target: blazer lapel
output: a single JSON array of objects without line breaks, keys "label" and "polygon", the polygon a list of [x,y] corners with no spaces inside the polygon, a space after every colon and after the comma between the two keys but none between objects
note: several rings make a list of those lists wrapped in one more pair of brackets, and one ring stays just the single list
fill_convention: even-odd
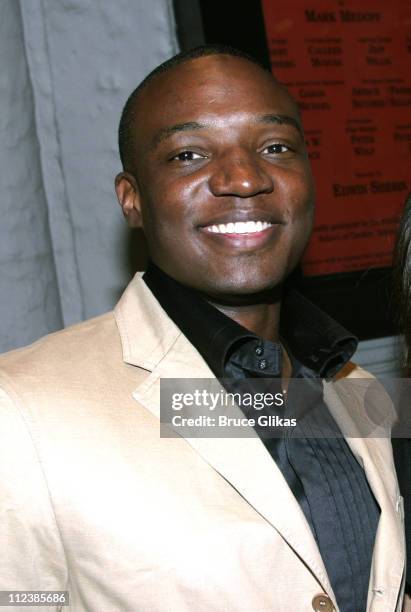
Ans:
[{"label": "blazer lapel", "polygon": [[[363,467],[371,489],[381,509],[381,513],[377,531],[371,571],[370,590],[367,610],[370,608],[373,589],[390,587],[395,598],[401,589],[405,560],[405,554],[401,500],[399,496],[394,466],[392,457],[391,442],[387,435],[381,428],[376,432],[380,437],[364,437],[364,428],[358,428],[359,418],[363,426],[367,418],[364,408],[364,396],[368,386],[365,371],[363,380],[354,380],[359,374],[335,383],[326,383],[324,387],[324,396],[330,410],[339,426],[356,458]],[[367,430],[372,432],[374,428],[370,426]]]},{"label": "blazer lapel", "polygon": [[[243,498],[267,521],[277,530],[316,577],[326,592],[333,598],[333,592],[318,548],[310,528],[300,507],[277,466],[256,434],[248,438],[185,438],[186,442],[215,470],[236,489]],[[160,410],[160,378],[215,378],[201,356],[164,312],[139,275],[134,279],[116,308],[115,314],[122,340],[124,360],[129,363],[152,371],[133,393],[134,398],[158,418]]]}]

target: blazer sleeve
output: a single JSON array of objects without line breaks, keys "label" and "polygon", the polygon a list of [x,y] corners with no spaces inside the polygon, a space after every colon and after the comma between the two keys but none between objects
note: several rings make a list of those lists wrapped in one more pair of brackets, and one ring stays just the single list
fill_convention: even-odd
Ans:
[{"label": "blazer sleeve", "polygon": [[[47,485],[43,470],[27,424],[15,398],[12,398],[0,385],[0,574],[0,591],[21,590],[67,590],[68,576],[66,560]],[[50,612],[69,609],[57,606],[35,607]],[[1,608],[15,612],[17,610],[26,611],[28,607],[18,606],[10,607]]]}]

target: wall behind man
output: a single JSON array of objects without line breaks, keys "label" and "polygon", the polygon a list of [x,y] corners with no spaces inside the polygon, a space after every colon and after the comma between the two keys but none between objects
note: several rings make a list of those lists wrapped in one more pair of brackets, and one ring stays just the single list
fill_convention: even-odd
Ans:
[{"label": "wall behind man", "polygon": [[120,168],[116,131],[121,110],[129,93],[151,69],[178,51],[171,0],[58,0],[3,0],[0,4],[0,271],[0,352],[24,345],[49,332],[104,312],[112,308],[131,276],[133,266],[130,260],[130,234],[116,202],[112,180]]}]

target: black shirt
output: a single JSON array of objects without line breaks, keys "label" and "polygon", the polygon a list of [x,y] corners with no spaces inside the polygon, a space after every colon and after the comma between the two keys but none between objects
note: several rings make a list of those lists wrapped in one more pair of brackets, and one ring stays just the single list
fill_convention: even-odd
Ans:
[{"label": "black shirt", "polygon": [[[379,508],[370,489],[363,470],[354,457],[344,437],[284,436],[262,437],[263,442],[278,466],[304,513],[317,542],[341,612],[365,612],[372,555],[379,516]],[[228,380],[246,379],[252,385],[252,379],[268,378],[281,380],[282,362],[282,349],[280,343],[270,342],[247,330],[212,306],[196,291],[177,282],[150,262],[143,279],[166,312],[200,353],[217,378],[224,378],[226,388]],[[321,377],[331,379],[348,361],[357,348],[356,338],[299,293],[293,291],[284,296],[281,309],[280,336],[290,358],[293,378],[302,378],[308,381],[310,403],[313,407],[306,425],[308,429],[320,418],[322,424],[336,430],[336,425],[323,400]],[[288,410],[293,409],[295,397],[290,386],[287,402]]]}]

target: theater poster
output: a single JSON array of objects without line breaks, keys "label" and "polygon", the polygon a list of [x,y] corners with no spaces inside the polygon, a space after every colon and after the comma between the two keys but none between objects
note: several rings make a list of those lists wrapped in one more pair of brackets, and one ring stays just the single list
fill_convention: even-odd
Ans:
[{"label": "theater poster", "polygon": [[407,0],[312,0],[262,0],[263,12],[272,69],[277,78],[290,89],[301,108],[309,154],[317,187],[317,209],[314,233],[304,260],[303,269],[305,276],[316,276],[391,266],[393,246],[399,218],[405,199],[411,188],[411,2]]}]

